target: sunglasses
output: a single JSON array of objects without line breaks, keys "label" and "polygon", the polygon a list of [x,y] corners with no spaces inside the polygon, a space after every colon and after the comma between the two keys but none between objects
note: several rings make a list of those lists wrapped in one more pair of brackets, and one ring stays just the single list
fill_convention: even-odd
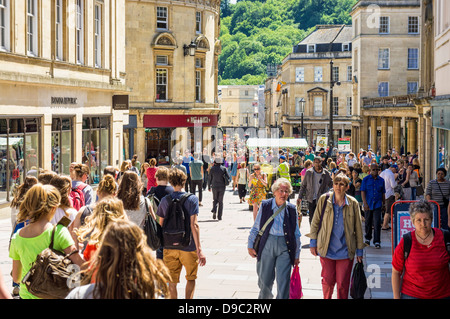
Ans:
[{"label": "sunglasses", "polygon": [[260,168],[254,168],[254,170],[260,170]]}]

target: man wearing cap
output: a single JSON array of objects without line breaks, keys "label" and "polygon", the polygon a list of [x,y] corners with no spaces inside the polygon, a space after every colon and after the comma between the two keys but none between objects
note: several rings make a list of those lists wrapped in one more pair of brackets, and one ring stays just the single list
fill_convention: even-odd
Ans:
[{"label": "man wearing cap", "polygon": [[380,173],[380,177],[384,179],[386,192],[385,195],[385,212],[382,226],[382,230],[390,230],[389,224],[391,212],[391,208],[395,201],[395,194],[394,190],[397,185],[395,174],[398,172],[398,168],[397,164],[391,164],[390,168],[386,169]]},{"label": "man wearing cap", "polygon": [[315,156],[313,163],[313,167],[309,168],[306,172],[304,177],[302,180],[298,197],[297,202],[297,207],[301,207],[301,201],[306,199],[308,203],[309,217],[310,225],[313,218],[314,213],[316,209],[317,202],[321,195],[329,191],[333,187],[333,183],[330,172],[322,167],[322,158],[319,156]]},{"label": "man wearing cap", "polygon": [[286,156],[284,155],[280,155],[279,159],[280,163],[278,167],[277,173],[277,177],[280,178],[285,178],[290,182],[291,182],[290,175],[290,170],[288,162],[286,160]]}]

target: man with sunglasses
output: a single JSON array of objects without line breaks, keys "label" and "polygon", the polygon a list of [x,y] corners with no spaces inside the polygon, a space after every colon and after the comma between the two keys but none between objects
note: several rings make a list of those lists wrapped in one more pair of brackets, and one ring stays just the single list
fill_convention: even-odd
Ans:
[{"label": "man with sunglasses", "polygon": [[373,241],[375,248],[380,249],[381,236],[382,208],[385,203],[385,195],[386,191],[385,186],[385,182],[383,178],[379,176],[380,167],[376,164],[370,164],[370,174],[364,178],[360,187],[363,203],[365,218],[365,243],[369,245],[372,238],[372,225],[373,227]]}]

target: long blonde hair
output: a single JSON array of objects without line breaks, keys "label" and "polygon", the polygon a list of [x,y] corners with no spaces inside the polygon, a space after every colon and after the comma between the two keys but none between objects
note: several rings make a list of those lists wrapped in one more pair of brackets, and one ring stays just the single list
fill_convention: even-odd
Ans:
[{"label": "long blonde hair", "polygon": [[169,292],[167,282],[170,282],[170,275],[166,267],[161,260],[156,260],[153,256],[146,242],[146,237],[142,229],[137,225],[132,222],[124,220],[120,220],[108,225],[105,230],[105,234],[99,247],[93,255],[91,267],[85,271],[84,283],[90,283],[93,276],[96,284],[93,293],[93,299],[154,299],[163,296],[168,298]]},{"label": "long blonde hair", "polygon": [[[50,214],[55,212],[57,207],[59,207],[61,199],[61,196],[59,192],[54,186],[50,185],[44,185],[37,183],[28,190],[23,201],[20,205],[19,210],[17,217],[17,222],[23,222],[27,220],[31,223],[38,221],[41,217],[46,216]],[[52,216],[48,216],[50,221]]]},{"label": "long blonde hair", "polygon": [[75,232],[78,237],[79,242],[83,242],[87,240],[91,243],[96,244],[100,242],[105,229],[109,223],[127,219],[123,206],[122,201],[114,197],[108,196],[97,203],[94,208],[92,214],[87,217],[83,226],[75,230]]}]

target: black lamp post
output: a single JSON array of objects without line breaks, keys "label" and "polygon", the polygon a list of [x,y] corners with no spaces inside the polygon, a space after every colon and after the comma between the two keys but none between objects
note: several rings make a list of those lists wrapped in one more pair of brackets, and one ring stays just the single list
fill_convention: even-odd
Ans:
[{"label": "black lamp post", "polygon": [[196,49],[197,47],[197,43],[196,45],[195,41],[190,41],[192,42],[188,45],[185,44],[183,47],[184,51],[184,56],[189,56],[187,55],[194,56],[195,54]]},{"label": "black lamp post", "polygon": [[301,115],[301,137],[304,138],[304,115],[305,105],[306,103],[304,99],[302,98],[303,99],[299,100],[299,107]]},{"label": "black lamp post", "polygon": [[329,109],[330,113],[329,128],[329,141],[330,147],[334,147],[334,143],[333,124],[333,88],[335,84],[339,86],[341,82],[337,81],[334,81],[333,74],[333,60],[331,60],[330,63],[330,105]]}]

